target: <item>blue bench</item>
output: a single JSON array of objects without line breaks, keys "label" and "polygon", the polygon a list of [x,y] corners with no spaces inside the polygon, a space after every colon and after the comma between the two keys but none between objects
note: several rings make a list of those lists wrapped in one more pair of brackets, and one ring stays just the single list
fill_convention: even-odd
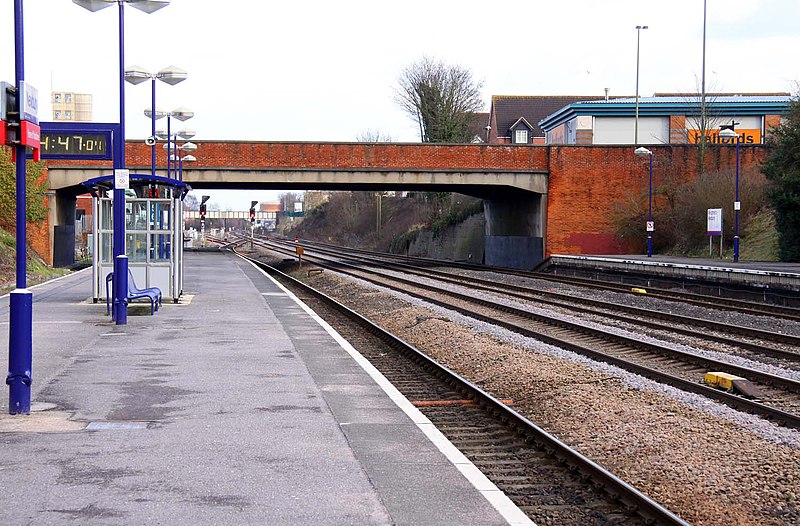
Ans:
[{"label": "blue bench", "polygon": [[[128,273],[128,294],[125,302],[129,302],[135,299],[145,298],[150,300],[151,305],[151,316],[162,304],[162,294],[160,288],[154,287],[141,289],[137,287],[132,273],[129,268]],[[110,314],[110,306],[111,300],[109,292],[109,285],[113,280],[113,272],[106,275],[106,288],[107,314]]]}]

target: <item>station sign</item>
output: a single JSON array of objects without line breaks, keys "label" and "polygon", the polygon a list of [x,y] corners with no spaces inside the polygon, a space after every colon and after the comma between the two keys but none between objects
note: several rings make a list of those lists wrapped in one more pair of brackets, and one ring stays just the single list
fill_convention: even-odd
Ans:
[{"label": "station sign", "polygon": [[38,116],[38,91],[36,88],[24,81],[20,81],[19,106],[19,111],[21,116],[21,120],[39,125]]}]

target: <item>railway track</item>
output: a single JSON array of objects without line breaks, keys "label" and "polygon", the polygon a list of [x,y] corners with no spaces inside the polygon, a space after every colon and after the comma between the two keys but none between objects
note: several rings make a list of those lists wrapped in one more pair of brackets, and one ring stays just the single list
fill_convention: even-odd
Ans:
[{"label": "railway track", "polygon": [[[545,280],[550,282],[611,291],[627,294],[638,294],[631,289],[637,287],[620,283],[546,273],[490,267],[480,265],[414,257],[347,248],[348,252],[362,254],[366,256],[384,260],[402,261],[415,266],[438,266],[480,271],[490,271],[502,274]],[[772,316],[794,321],[800,321],[800,309],[764,303],[729,299],[681,291],[647,287],[647,293],[650,297],[681,302],[703,307],[761,316]],[[330,244],[303,240],[303,246],[340,250],[343,248]]]},{"label": "railway track", "polygon": [[[735,365],[633,338],[520,308],[478,297],[473,293],[463,293],[397,276],[380,275],[377,271],[365,269],[363,261],[359,266],[307,254],[305,258],[317,264],[399,291],[459,313],[568,350],[602,361],[662,383],[704,396],[738,409],[763,416],[790,428],[800,428],[800,382],[756,370]],[[708,387],[701,383],[707,371],[724,371],[744,377],[753,382],[765,395],[762,400],[754,400]],[[280,250],[286,253],[288,249],[270,244],[271,250]]]},{"label": "railway track", "polygon": [[[473,276],[463,276],[439,270],[419,267],[395,261],[371,260],[364,257],[346,255],[322,248],[319,252],[338,257],[347,257],[349,261],[358,261],[425,277],[432,277],[450,283],[463,285],[488,292],[495,292],[519,299],[568,309],[572,311],[598,315],[624,322],[632,322],[631,315],[636,317],[634,324],[728,345],[753,353],[800,364],[800,336],[719,322],[650,309],[574,296],[553,291],[546,291],[484,279]],[[770,345],[777,344],[788,348]]]},{"label": "railway track", "polygon": [[625,482],[547,433],[503,402],[497,399],[343,305],[270,267],[256,262],[309,304],[341,333],[444,433],[450,440],[533,520],[540,524],[588,524],[630,526],[644,524],[667,525],[683,525],[687,523]]}]

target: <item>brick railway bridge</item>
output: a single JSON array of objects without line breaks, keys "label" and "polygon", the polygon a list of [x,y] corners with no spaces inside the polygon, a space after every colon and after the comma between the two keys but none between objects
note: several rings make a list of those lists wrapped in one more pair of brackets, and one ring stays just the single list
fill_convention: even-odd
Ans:
[{"label": "brick railway bridge", "polygon": [[[368,191],[408,190],[462,193],[483,199],[486,222],[485,264],[530,269],[549,254],[617,254],[639,249],[644,237],[631,243],[616,236],[611,213],[615,203],[632,196],[646,199],[648,188],[648,160],[634,156],[633,146],[592,146],[452,145],[425,144],[195,141],[198,145],[198,161],[184,168],[183,180],[195,189],[363,190]],[[53,254],[74,249],[54,234],[56,227],[74,225],[76,196],[85,192],[80,182],[112,172],[110,161],[47,161],[50,213],[46,224],[41,226],[42,239],[38,248],[53,261]],[[697,146],[689,145],[648,146],[654,154],[654,185],[667,176],[684,180],[696,177]],[[141,141],[126,143],[126,164],[132,173],[150,173],[150,148]],[[735,169],[735,148],[711,145],[705,157],[707,171]],[[760,162],[764,155],[763,146],[742,146],[740,152],[742,167]]]}]

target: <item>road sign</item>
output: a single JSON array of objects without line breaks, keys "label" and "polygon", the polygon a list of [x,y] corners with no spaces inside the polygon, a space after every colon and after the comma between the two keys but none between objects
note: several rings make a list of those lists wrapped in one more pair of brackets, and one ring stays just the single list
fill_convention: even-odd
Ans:
[{"label": "road sign", "polygon": [[654,221],[647,221],[646,224],[646,231],[649,232],[653,232],[654,230]]}]

